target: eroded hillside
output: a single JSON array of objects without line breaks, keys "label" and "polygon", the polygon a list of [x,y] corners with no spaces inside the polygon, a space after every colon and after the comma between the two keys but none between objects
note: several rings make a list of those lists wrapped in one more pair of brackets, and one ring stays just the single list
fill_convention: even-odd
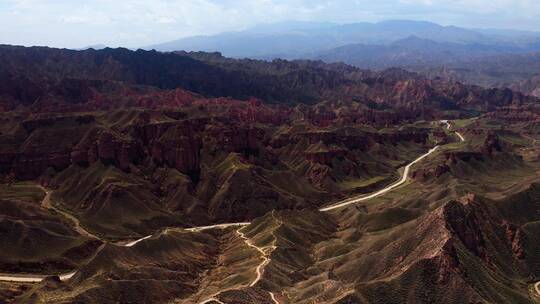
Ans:
[{"label": "eroded hillside", "polygon": [[377,73],[340,65],[306,62],[231,60],[216,55],[113,50],[75,52],[51,49],[2,47],[0,60],[14,62],[2,66],[0,134],[0,226],[3,251],[0,255],[0,299],[17,303],[478,303],[533,303],[540,298],[532,285],[540,279],[538,225],[540,218],[540,110],[537,99],[507,90],[488,90],[441,80],[429,80],[398,69]]}]

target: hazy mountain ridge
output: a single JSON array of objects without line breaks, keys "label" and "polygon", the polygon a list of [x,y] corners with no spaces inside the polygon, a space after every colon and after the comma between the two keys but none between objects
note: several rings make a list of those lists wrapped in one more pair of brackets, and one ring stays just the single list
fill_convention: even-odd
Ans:
[{"label": "hazy mountain ridge", "polygon": [[211,36],[204,36],[190,37],[166,43],[145,47],[145,49],[155,49],[161,51],[218,51],[229,57],[272,58],[280,57],[290,59],[314,56],[319,53],[352,44],[387,45],[410,36],[415,36],[437,42],[446,43],[498,45],[502,44],[520,48],[525,50],[535,48],[540,40],[540,33],[522,32],[518,35],[511,36],[502,31],[491,30],[479,31],[451,26],[441,26],[430,22],[408,21],[393,20],[376,23],[328,24],[291,22],[287,23],[264,25],[243,31],[219,34]]},{"label": "hazy mountain ridge", "polygon": [[441,26],[434,23],[414,21],[386,21],[377,23],[365,23],[343,24],[303,22],[289,22],[261,25],[244,31],[227,33],[210,36],[191,37],[148,47],[162,51],[204,51],[219,52],[229,57],[240,58],[256,58],[270,60],[276,58],[322,60],[326,62],[341,62],[365,69],[381,70],[393,67],[399,67],[422,73],[429,77],[441,77],[449,80],[490,87],[511,87],[529,94],[537,89],[529,84],[521,84],[540,74],[534,52],[540,52],[540,32],[497,29],[468,29],[451,26]]},{"label": "hazy mountain ridge", "polygon": [[429,77],[438,77],[452,81],[457,81],[489,87],[509,87],[526,94],[532,94],[539,87],[536,80],[540,74],[540,52],[517,54],[501,54],[467,59],[469,60],[460,60],[443,65],[435,65],[417,66],[409,68]]},{"label": "hazy mountain ridge", "polygon": [[475,43],[469,43],[465,44],[448,42],[437,42],[432,40],[420,38],[416,36],[411,36],[386,45],[372,45],[360,44],[348,45],[320,53],[316,58],[327,62],[342,62],[364,68],[375,69],[379,70],[392,67],[413,68],[427,66],[442,65],[494,55],[510,53],[525,53],[530,50],[516,46],[508,45],[494,45]]}]

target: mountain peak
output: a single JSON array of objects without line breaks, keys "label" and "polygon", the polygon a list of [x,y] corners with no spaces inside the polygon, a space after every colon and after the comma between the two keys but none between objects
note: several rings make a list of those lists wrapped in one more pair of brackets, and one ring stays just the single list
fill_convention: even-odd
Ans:
[{"label": "mountain peak", "polygon": [[387,45],[413,36],[438,42],[467,43],[491,43],[498,41],[497,37],[467,29],[453,26],[442,26],[432,22],[407,20],[388,20],[375,23],[361,22],[357,23],[341,24],[327,22],[290,21],[268,24],[262,24],[243,31],[223,33],[209,36],[190,37],[148,47],[145,49],[155,49],[161,51],[177,51],[181,50],[190,51],[221,52],[224,56],[238,58],[271,59],[277,58],[294,59],[310,57],[315,53],[351,44],[364,44],[368,45],[379,44]]}]

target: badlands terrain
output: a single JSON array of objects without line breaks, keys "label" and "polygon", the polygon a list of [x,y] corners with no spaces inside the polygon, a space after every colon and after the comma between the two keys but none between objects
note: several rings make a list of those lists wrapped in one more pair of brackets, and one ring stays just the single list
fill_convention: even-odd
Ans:
[{"label": "badlands terrain", "polygon": [[398,68],[375,72],[340,64],[328,64],[318,61],[267,61],[228,59],[217,53],[158,52],[115,49],[75,51],[63,49],[0,46],[0,302],[11,303],[376,303],[539,303],[540,273],[540,102],[535,96],[506,89],[482,88],[442,78],[430,79]]}]

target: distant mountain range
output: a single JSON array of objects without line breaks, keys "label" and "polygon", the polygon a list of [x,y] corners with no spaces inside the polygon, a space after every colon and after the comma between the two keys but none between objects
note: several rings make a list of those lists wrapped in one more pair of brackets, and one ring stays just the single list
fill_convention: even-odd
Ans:
[{"label": "distant mountain range", "polygon": [[303,59],[320,60],[328,63],[343,62],[363,69],[382,70],[394,67],[404,68],[434,78],[436,77],[488,87],[510,87],[525,93],[537,95],[540,89],[537,85],[540,73],[540,32],[523,31],[499,29],[469,29],[452,26],[442,26],[434,23],[417,21],[386,21],[377,23],[363,23],[345,24],[302,22],[289,22],[261,25],[244,31],[224,33],[216,35],[191,37],[152,46],[144,48],[167,52],[179,51],[196,52],[218,52],[228,57],[272,60],[277,58],[286,59]]},{"label": "distant mountain range", "polygon": [[[430,22],[397,20],[374,23],[362,23],[344,24],[301,22],[287,22],[275,24],[261,25],[244,31],[223,33],[211,36],[195,36],[155,45],[144,47],[144,49],[155,49],[159,51],[199,51],[220,52],[225,56],[239,58],[245,57],[249,58],[268,59],[280,58],[287,59],[310,58],[336,59],[351,63],[363,62],[355,57],[364,58],[364,54],[383,52],[389,57],[388,50],[396,50],[398,57],[404,50],[413,51],[426,47],[434,51],[438,57],[458,47],[458,51],[451,54],[456,56],[464,52],[472,52],[479,55],[508,52],[524,52],[540,50],[540,33],[534,32],[489,29],[491,30],[469,29],[452,26],[443,26]],[[348,53],[360,51],[358,55],[352,57]],[[339,54],[348,54],[344,57]]]},{"label": "distant mountain range", "polygon": [[485,87],[508,87],[512,89],[529,95],[540,96],[540,52],[532,52],[534,53],[516,54],[502,54],[473,58],[465,58],[451,62],[429,65],[421,65],[407,68],[432,78],[441,78],[447,80],[479,85]]},{"label": "distant mountain range", "polygon": [[536,45],[520,46],[512,44],[461,43],[449,42],[439,42],[414,36],[407,37],[389,44],[374,45],[364,44],[352,44],[319,53],[315,58],[328,62],[343,62],[364,68],[377,69],[383,69],[391,67],[407,67],[429,66],[453,63],[465,60],[469,60],[488,56],[504,54],[525,53],[539,49]]}]

